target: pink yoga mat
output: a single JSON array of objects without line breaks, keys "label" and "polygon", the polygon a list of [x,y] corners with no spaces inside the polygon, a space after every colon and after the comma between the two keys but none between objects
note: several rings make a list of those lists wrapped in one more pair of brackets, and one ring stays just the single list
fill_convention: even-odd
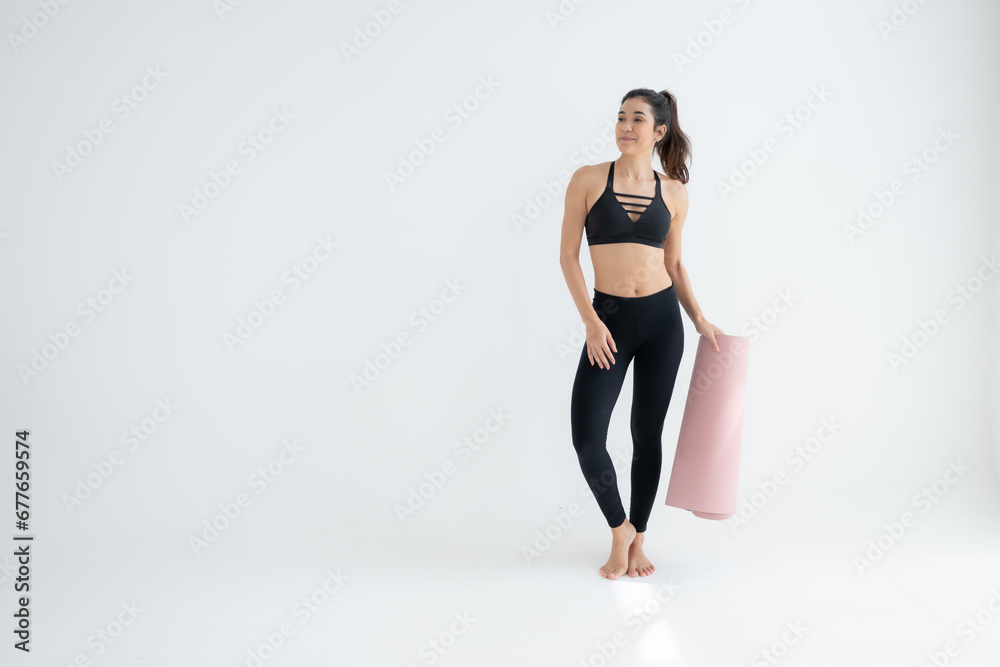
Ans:
[{"label": "pink yoga mat", "polygon": [[680,429],[676,451],[666,497],[666,505],[689,510],[697,517],[718,520],[729,519],[736,509],[748,358],[749,339],[743,336],[715,334],[721,351],[715,352],[709,339],[703,336],[699,338],[689,391]]}]

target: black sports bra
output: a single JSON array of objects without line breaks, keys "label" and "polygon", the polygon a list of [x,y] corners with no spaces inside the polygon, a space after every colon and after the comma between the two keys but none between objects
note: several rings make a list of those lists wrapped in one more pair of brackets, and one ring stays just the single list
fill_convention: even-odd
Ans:
[{"label": "black sports bra", "polygon": [[[587,214],[585,221],[588,245],[619,243],[637,243],[658,247],[663,247],[669,228],[671,216],[669,210],[662,200],[660,180],[655,169],[656,189],[654,197],[613,192],[614,161],[611,161],[606,188]],[[621,202],[616,196],[643,199],[652,199],[652,202]],[[641,214],[634,223],[628,214],[629,211]],[[636,207],[626,210],[625,206]]]}]

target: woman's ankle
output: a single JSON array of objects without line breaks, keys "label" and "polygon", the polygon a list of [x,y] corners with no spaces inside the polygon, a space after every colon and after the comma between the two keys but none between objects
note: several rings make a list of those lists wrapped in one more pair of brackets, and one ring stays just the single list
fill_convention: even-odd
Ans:
[{"label": "woman's ankle", "polygon": [[620,525],[612,528],[611,529],[614,534],[620,534],[624,535],[634,531],[634,526],[626,518]]}]

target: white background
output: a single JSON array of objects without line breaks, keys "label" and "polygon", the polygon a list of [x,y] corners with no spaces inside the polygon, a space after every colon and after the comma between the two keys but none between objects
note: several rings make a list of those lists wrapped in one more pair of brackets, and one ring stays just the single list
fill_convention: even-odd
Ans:
[{"label": "white background", "polygon": [[[997,377],[998,88],[1000,11],[994,2],[467,2],[345,3],[247,1],[227,12],[210,2],[17,2],[0,9],[3,104],[0,108],[0,304],[4,317],[0,362],[3,515],[0,572],[5,664],[64,665],[83,657],[96,665],[252,664],[248,650],[269,665],[599,665],[602,644],[620,665],[753,664],[797,620],[810,629],[782,653],[782,664],[919,664],[952,640],[961,648],[949,664],[980,665],[1000,648],[1000,619],[995,611],[970,643],[956,626],[990,602],[1000,611]],[[610,582],[596,575],[611,546],[606,522],[588,495],[570,439],[569,399],[583,328],[557,262],[565,183],[575,168],[618,158],[612,128],[623,93],[638,87],[672,90],[693,149],[683,260],[704,313],[725,332],[751,337],[740,485],[743,525],[703,520],[663,504],[698,335],[685,315],[686,349],[664,431],[664,469],[646,541],[654,576]],[[14,432],[31,430],[32,653],[14,651]],[[611,424],[608,447],[629,458],[630,371]],[[231,159],[241,168],[190,221],[180,213]],[[144,610],[99,654],[93,636],[132,601]],[[284,298],[239,345],[226,341],[275,288]],[[666,581],[678,591],[634,631],[626,619]],[[464,611],[478,619],[432,662],[427,642],[461,629],[451,619]],[[856,221],[897,179],[904,190],[863,230]],[[297,448],[266,486],[253,481],[293,440]],[[443,468],[418,509],[402,516],[397,509]],[[284,622],[296,629],[272,655],[260,647]],[[240,143],[262,131],[266,146],[250,161]],[[787,456],[810,442],[822,446],[799,468]],[[222,513],[242,492],[251,501],[228,523]],[[282,279],[295,264],[313,270],[299,286]],[[897,540],[886,536],[906,511],[916,519]],[[770,138],[777,148],[759,167],[748,162]],[[266,133],[276,109],[293,117],[279,132]],[[68,173],[56,173],[70,151],[88,152]],[[94,147],[85,144],[104,118],[114,126]],[[307,619],[295,612],[298,599],[322,600]],[[880,539],[885,553],[868,567],[857,565]],[[946,317],[930,337],[919,334],[940,309]],[[103,303],[92,320],[77,307],[90,298]],[[337,247],[310,265],[320,239]],[[127,118],[116,112],[122,94],[135,100]],[[145,432],[137,447],[122,439],[132,427]],[[591,290],[594,276],[585,247],[580,258]],[[918,350],[896,367],[906,340]],[[159,422],[158,400],[177,406]],[[783,470],[788,483],[761,492]],[[491,411],[507,416],[491,433]],[[973,297],[958,308],[959,284]],[[914,502],[928,488],[935,502]]]}]

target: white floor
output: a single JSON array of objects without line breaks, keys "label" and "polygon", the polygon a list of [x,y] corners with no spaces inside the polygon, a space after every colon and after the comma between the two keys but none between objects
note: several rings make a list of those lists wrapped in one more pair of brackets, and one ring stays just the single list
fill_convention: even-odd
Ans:
[{"label": "white floor", "polygon": [[[122,535],[80,534],[76,550],[55,552],[40,542],[35,570],[43,584],[34,596],[33,653],[23,664],[70,665],[82,655],[94,665],[281,665],[294,666],[527,665],[685,667],[748,665],[868,666],[944,664],[983,667],[995,665],[1000,647],[1000,541],[947,549],[927,530],[898,543],[862,575],[847,556],[810,553],[810,545],[777,549],[710,549],[691,538],[699,531],[719,531],[722,524],[695,519],[681,510],[657,508],[660,525],[668,521],[675,530],[648,534],[647,544],[658,570],[650,577],[608,581],[596,574],[607,555],[607,529],[593,512],[528,564],[517,545],[429,538],[350,541],[346,535],[295,524],[282,531],[263,531],[248,523],[196,558],[173,538],[115,548]],[[96,639],[101,627],[113,638],[109,646]],[[928,662],[932,653],[945,662]]]}]

